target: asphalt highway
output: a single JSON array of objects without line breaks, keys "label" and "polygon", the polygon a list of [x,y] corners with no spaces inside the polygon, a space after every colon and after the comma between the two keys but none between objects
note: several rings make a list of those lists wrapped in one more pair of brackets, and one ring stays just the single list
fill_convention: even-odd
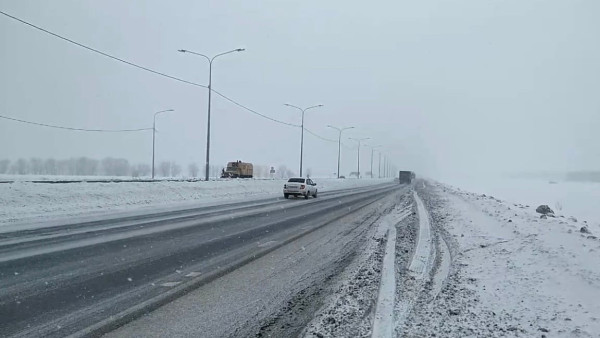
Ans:
[{"label": "asphalt highway", "polygon": [[101,219],[80,223],[33,227],[0,233],[0,336],[36,336],[97,335],[111,330],[240,267],[265,254],[397,191],[398,184],[385,184],[375,186],[319,193],[318,199],[297,199],[269,198],[165,212]]}]

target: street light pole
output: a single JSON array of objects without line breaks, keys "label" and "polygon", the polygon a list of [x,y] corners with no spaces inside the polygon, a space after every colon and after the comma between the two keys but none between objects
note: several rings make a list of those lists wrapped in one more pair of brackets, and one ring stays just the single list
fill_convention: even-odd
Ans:
[{"label": "street light pole", "polygon": [[381,178],[381,151],[379,151],[379,155],[378,170],[378,178]]},{"label": "street light pole", "polygon": [[304,125],[304,115],[305,111],[311,109],[320,107],[324,106],[321,104],[304,108],[304,109],[287,103],[283,105],[290,107],[295,108],[301,111],[302,115],[301,128],[301,141],[300,162],[300,177],[302,177],[303,159],[303,145]]},{"label": "street light pole", "polygon": [[238,48],[233,50],[222,53],[216,55],[211,58],[203,54],[198,53],[187,50],[182,49],[177,51],[184,53],[188,53],[206,58],[209,62],[209,71],[208,94],[208,107],[207,130],[207,137],[206,156],[205,179],[207,182],[209,179],[210,153],[210,138],[211,116],[211,104],[212,82],[212,64],[215,58],[224,55],[235,52],[241,52],[246,50],[242,48]]},{"label": "street light pole", "polygon": [[384,178],[387,178],[387,158],[388,157],[384,156],[384,169],[383,167],[384,172],[383,174]]},{"label": "street light pole", "polygon": [[358,154],[357,159],[358,157],[357,175],[357,179],[360,179],[360,147],[361,141],[367,140],[371,138],[363,138],[359,139],[355,138],[348,138],[350,139],[358,142]]},{"label": "street light pole", "polygon": [[371,179],[373,179],[373,164],[374,150],[377,148],[381,147],[380,145],[374,146],[365,145],[370,148],[371,148]]},{"label": "street light pole", "polygon": [[154,113],[153,122],[153,127],[152,148],[152,168],[151,172],[152,178],[153,180],[155,176],[155,143],[156,123],[156,116],[161,113],[175,111],[172,109],[167,109],[169,110],[164,110]]},{"label": "street light pole", "polygon": [[355,127],[351,127],[339,128],[329,125],[327,126],[338,131],[339,132],[338,143],[338,149],[337,168],[337,177],[339,180],[340,176],[340,168],[341,148],[341,136],[343,131],[348,129],[352,129]]}]

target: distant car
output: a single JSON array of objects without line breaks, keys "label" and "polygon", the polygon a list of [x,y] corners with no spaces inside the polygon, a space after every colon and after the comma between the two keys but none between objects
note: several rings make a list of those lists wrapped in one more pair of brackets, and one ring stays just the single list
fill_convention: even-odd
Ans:
[{"label": "distant car", "polygon": [[290,195],[298,197],[299,196],[303,196],[306,200],[311,196],[317,199],[317,190],[316,186],[317,184],[308,178],[291,178],[284,184],[283,191],[284,197],[287,199]]}]

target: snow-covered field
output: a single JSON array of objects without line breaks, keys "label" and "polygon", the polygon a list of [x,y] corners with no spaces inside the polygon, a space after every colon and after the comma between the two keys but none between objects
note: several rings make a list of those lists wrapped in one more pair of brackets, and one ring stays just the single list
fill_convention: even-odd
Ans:
[{"label": "snow-covered field", "polygon": [[534,201],[523,204],[469,192],[438,183],[431,183],[424,191],[433,225],[446,232],[452,253],[452,268],[442,292],[430,303],[421,303],[402,330],[406,336],[428,336],[434,332],[437,336],[460,337],[471,336],[484,337],[598,337],[600,330],[600,241],[597,237],[600,233],[598,224],[587,224],[557,212],[557,217],[542,218],[535,211]]},{"label": "snow-covered field", "polygon": [[600,213],[598,209],[600,202],[600,183],[594,182],[573,182],[558,180],[552,182],[539,179],[525,179],[488,177],[484,178],[470,177],[471,178],[451,179],[443,181],[461,189],[472,192],[488,195],[518,203],[533,205],[539,205],[544,204],[548,205],[556,212],[568,215],[572,215],[591,223],[600,224]]},{"label": "snow-covered field", "polygon": [[[136,210],[192,206],[207,203],[280,196],[285,180],[226,180],[203,182],[170,182],[166,181],[156,182],[85,183],[64,183],[60,184],[36,183],[19,180],[12,183],[0,183],[0,226],[19,222],[37,222],[58,217],[87,216]],[[387,182],[392,179],[342,179],[315,179],[320,192],[340,189],[357,187]],[[61,177],[61,179],[82,179],[78,177]],[[42,178],[28,177],[29,180]]]}]

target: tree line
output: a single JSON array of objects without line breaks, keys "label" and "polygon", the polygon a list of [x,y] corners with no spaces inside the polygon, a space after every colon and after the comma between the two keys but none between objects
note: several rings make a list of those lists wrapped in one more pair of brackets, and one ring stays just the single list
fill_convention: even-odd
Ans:
[{"label": "tree line", "polygon": [[0,160],[0,174],[25,175],[53,175],[76,176],[145,176],[150,175],[151,171],[150,165],[144,164],[132,164],[126,159],[108,157],[100,160],[86,157],[81,157],[65,159],[58,159],[50,158],[44,159],[35,157],[28,159],[21,158],[14,161],[6,159]]},{"label": "tree line", "polygon": [[[86,157],[79,157],[59,160],[52,158],[43,159],[34,157],[29,159],[22,158],[12,161],[8,159],[0,160],[0,174],[21,175],[50,175],[73,176],[116,176],[147,177],[151,176],[151,166],[147,164],[132,164],[126,159],[108,157],[100,160]],[[155,177],[204,177],[204,167],[200,167],[197,163],[189,163],[184,174],[184,167],[173,161],[163,161],[156,164],[155,171]],[[269,166],[263,165],[254,165],[254,178],[285,178],[294,176],[294,172],[283,165],[278,166],[275,175],[271,175]],[[212,165],[209,169],[210,177],[219,177],[222,167]]]}]

